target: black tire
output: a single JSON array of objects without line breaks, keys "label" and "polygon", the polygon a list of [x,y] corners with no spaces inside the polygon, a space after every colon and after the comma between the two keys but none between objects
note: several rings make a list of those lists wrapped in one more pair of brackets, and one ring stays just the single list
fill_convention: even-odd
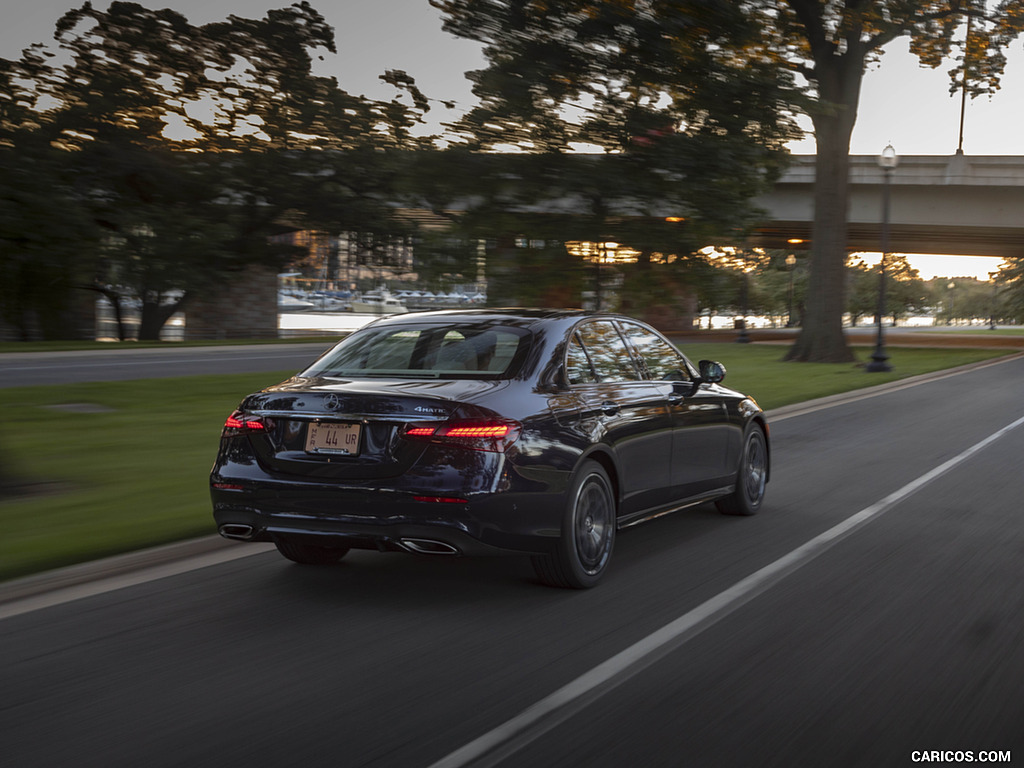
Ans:
[{"label": "black tire", "polygon": [[328,565],[340,561],[349,551],[349,547],[329,547],[304,544],[284,539],[277,539],[274,543],[281,555],[294,562],[307,565]]},{"label": "black tire", "polygon": [[608,567],[614,546],[616,527],[616,505],[609,476],[599,463],[587,460],[580,468],[569,490],[560,537],[553,554],[534,556],[533,564],[538,577],[549,586],[581,589],[593,587],[599,582]]},{"label": "black tire", "polygon": [[736,478],[736,486],[732,494],[716,501],[716,505],[721,514],[747,516],[757,514],[761,507],[764,498],[768,473],[768,458],[767,443],[763,429],[759,424],[752,423],[745,437]]}]

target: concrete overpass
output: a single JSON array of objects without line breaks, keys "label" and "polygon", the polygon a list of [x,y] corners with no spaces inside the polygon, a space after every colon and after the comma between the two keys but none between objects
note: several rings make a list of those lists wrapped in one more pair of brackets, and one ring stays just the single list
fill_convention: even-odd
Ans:
[{"label": "concrete overpass", "polygon": [[[1024,257],[1024,156],[973,156],[961,155],[946,156],[902,156],[891,178],[890,252],[1008,257]],[[814,156],[793,156],[791,165],[772,192],[758,199],[758,203],[770,216],[757,230],[754,245],[771,248],[806,248],[811,237],[813,209]],[[880,251],[883,173],[875,156],[851,156],[848,238],[850,251]],[[789,240],[803,240],[803,244],[792,245]]]}]

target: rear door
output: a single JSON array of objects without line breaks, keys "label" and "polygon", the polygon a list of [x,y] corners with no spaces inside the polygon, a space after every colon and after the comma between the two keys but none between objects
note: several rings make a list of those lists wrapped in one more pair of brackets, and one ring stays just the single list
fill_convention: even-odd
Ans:
[{"label": "rear door", "polygon": [[613,449],[619,466],[622,503],[621,514],[626,515],[661,505],[670,499],[671,487],[670,465],[672,432],[667,396],[670,385],[645,380],[613,320],[592,320],[578,326],[571,342],[567,358],[567,371],[570,385],[579,402],[581,425],[593,442],[605,442]]}]

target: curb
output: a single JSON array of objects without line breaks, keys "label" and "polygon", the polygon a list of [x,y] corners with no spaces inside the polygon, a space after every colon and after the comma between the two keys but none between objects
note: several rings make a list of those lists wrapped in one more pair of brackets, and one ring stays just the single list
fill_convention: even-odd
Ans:
[{"label": "curb", "polygon": [[199,555],[239,545],[215,534],[194,539],[166,544],[60,568],[0,583],[0,604],[12,602],[102,579],[130,573]]},{"label": "curb", "polygon": [[[181,541],[69,566],[0,583],[0,605],[102,579],[138,571],[195,556],[239,546],[239,542],[234,542],[213,534],[189,540]],[[1011,355],[878,385],[780,407],[766,412],[769,424],[809,412],[839,405],[984,368],[1024,357],[1024,351]]]}]

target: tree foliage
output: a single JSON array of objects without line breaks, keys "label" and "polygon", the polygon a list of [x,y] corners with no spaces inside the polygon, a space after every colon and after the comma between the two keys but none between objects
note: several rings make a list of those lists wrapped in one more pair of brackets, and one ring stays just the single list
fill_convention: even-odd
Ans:
[{"label": "tree foliage", "polygon": [[[142,310],[141,335],[155,339],[167,317],[223,276],[252,265],[279,266],[290,252],[268,237],[289,226],[342,231],[349,227],[371,232],[393,229],[389,184],[394,185],[393,159],[378,150],[421,146],[412,131],[428,106],[411,77],[399,71],[384,75],[400,94],[386,103],[353,96],[339,88],[336,80],[313,73],[313,57],[334,50],[333,29],[304,1],[251,20],[237,16],[198,27],[171,9],[153,10],[132,2],[113,2],[104,12],[87,3],[66,13],[56,24],[55,46],[32,46],[18,62],[2,62],[0,84],[3,130],[0,140],[5,168],[5,194],[0,271],[39,286],[62,279],[65,290],[84,285],[109,297],[117,310],[122,302],[138,303]],[[26,333],[37,331],[41,319],[54,316],[38,295],[15,289],[3,299],[4,315]],[[53,248],[54,240],[75,244],[73,249]]]},{"label": "tree foliage", "polygon": [[78,205],[77,177],[63,161],[62,153],[51,146],[47,134],[39,129],[30,82],[42,63],[31,52],[20,62],[0,61],[0,317],[24,338],[76,334],[76,285],[91,278],[91,262],[86,256],[98,238],[96,228]]},{"label": "tree foliage", "polygon": [[947,325],[974,324],[981,322],[1017,322],[1021,320],[1019,302],[1015,307],[1014,296],[1001,287],[998,277],[995,282],[978,280],[975,276],[960,276],[951,278],[932,279],[927,285],[930,302],[935,309],[936,321]]},{"label": "tree foliage", "polygon": [[997,316],[1012,320],[1018,323],[1024,323],[1024,258],[1006,258],[994,280],[998,289],[997,295]]},{"label": "tree foliage", "polygon": [[[700,0],[575,0],[553,3],[524,0],[430,0],[445,13],[448,31],[484,42],[489,68],[471,74],[481,106],[466,118],[483,146],[506,144],[539,150],[562,148],[574,140],[621,148],[637,137],[647,141],[668,124],[720,139],[752,138],[769,148],[788,137],[788,115],[803,114],[812,119],[817,147],[813,248],[804,327],[788,358],[801,361],[845,361],[853,358],[842,331],[847,250],[846,225],[849,149],[865,68],[881,58],[885,44],[909,35],[912,50],[927,67],[952,59],[951,88],[965,84],[972,96],[996,91],[1005,65],[1004,49],[1024,30],[1024,0],[1001,0],[988,8],[982,0],[746,0],[740,3]],[[970,35],[959,34],[970,18]]]},{"label": "tree foliage", "polygon": [[[888,318],[894,326],[900,318],[906,318],[910,313],[925,311],[929,304],[930,294],[918,271],[911,266],[904,254],[887,254],[885,267],[886,295],[883,322]],[[862,259],[854,258],[848,265],[848,276],[847,311],[851,318],[851,324],[857,325],[862,317],[874,318],[877,323],[880,278],[878,265],[869,266]]]},{"label": "tree foliage", "polygon": [[[677,14],[664,13],[660,4],[577,0],[561,3],[431,0],[444,14],[446,30],[482,42],[489,67],[470,74],[479,104],[451,127],[470,150],[503,150],[530,153],[536,160],[521,160],[520,197],[548,210],[552,223],[559,211],[578,216],[571,229],[588,228],[582,239],[623,241],[642,252],[638,271],[650,264],[645,254],[662,251],[686,257],[711,236],[739,241],[756,214],[750,200],[767,188],[781,170],[784,143],[797,134],[794,125],[777,106],[779,90],[791,87],[789,74],[726,54],[725,44],[750,26],[737,4],[722,2],[691,3]],[[686,219],[686,227],[664,227],[664,218]],[[650,281],[638,273],[632,278],[647,291]],[[673,262],[676,273],[690,261],[685,258]],[[572,150],[585,150],[595,154],[567,156]]]}]

